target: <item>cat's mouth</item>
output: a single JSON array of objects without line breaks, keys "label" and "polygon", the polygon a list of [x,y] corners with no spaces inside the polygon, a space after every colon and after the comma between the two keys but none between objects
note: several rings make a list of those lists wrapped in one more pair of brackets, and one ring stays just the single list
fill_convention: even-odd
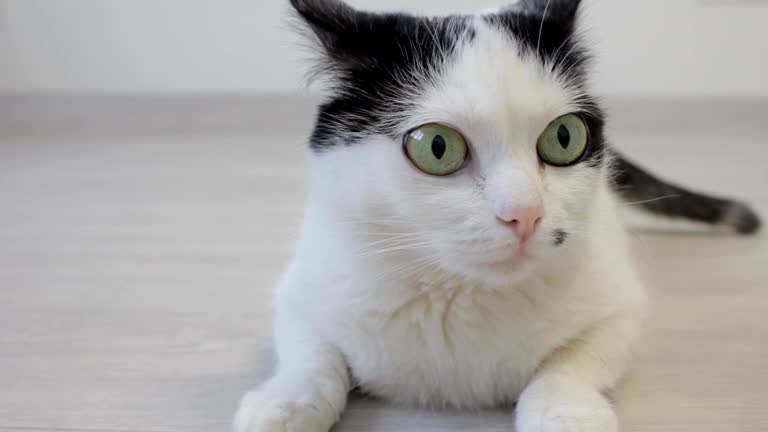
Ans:
[{"label": "cat's mouth", "polygon": [[523,246],[521,246],[492,260],[486,261],[480,261],[479,266],[490,271],[505,273],[514,270],[533,258],[527,248]]}]

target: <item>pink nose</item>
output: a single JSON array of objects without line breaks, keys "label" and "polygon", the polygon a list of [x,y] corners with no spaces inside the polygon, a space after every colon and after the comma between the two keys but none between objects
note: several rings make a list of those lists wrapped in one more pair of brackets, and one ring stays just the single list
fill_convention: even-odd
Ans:
[{"label": "pink nose", "polygon": [[522,242],[526,242],[534,234],[542,219],[544,211],[542,206],[514,208],[504,213],[504,216],[497,216],[497,219],[502,223],[512,228],[515,232],[517,236]]}]

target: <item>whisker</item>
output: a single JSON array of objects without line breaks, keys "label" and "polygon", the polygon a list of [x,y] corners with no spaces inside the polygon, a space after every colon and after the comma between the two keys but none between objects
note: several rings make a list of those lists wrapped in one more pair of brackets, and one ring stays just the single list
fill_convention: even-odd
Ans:
[{"label": "whisker", "polygon": [[416,232],[406,233],[384,232],[352,232],[352,234],[360,235],[381,236],[385,235],[390,236],[394,238],[399,238],[409,236],[416,236],[420,235],[427,234],[426,232]]},{"label": "whisker", "polygon": [[551,1],[552,0],[548,0],[546,5],[544,11],[541,21],[538,37],[537,47],[536,49],[536,53],[540,55],[539,50],[540,50],[541,42],[543,31],[544,24],[547,16]]},{"label": "whisker", "polygon": [[391,268],[384,272],[377,274],[373,279],[379,280],[392,275],[399,272],[401,277],[408,277],[419,271],[426,269],[439,263],[439,261],[436,257],[430,256],[424,256],[424,257],[411,261],[402,265]]},{"label": "whisker", "polygon": [[405,237],[391,238],[375,241],[376,242],[365,243],[368,248],[367,250],[372,250],[373,247],[383,245],[389,244],[398,245],[398,242],[403,242],[411,239],[415,237],[418,238],[418,236],[409,236]]},{"label": "whisker", "polygon": [[626,206],[631,206],[645,204],[663,200],[665,199],[678,198],[682,196],[680,195],[666,195],[668,196],[664,196],[652,199],[640,201],[625,203],[622,204]]},{"label": "whisker", "polygon": [[435,244],[430,241],[424,241],[426,242],[414,243],[385,248],[382,249],[358,251],[358,256],[363,257],[368,257],[380,255],[389,253],[394,252],[406,251],[410,250],[412,251],[418,248]]}]

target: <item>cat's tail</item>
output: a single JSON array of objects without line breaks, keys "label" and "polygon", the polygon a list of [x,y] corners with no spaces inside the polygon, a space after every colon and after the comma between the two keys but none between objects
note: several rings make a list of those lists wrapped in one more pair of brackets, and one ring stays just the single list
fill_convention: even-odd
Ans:
[{"label": "cat's tail", "polygon": [[651,174],[614,152],[613,162],[614,172],[614,182],[621,197],[633,205],[657,216],[692,221],[726,229],[741,234],[749,234],[757,232],[761,226],[760,217],[747,205],[738,201],[701,194],[667,182]]}]

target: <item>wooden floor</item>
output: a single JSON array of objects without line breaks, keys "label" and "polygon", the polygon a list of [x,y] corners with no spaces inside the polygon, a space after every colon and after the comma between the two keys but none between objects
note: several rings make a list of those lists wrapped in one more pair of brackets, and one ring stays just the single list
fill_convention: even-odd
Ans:
[{"label": "wooden floor", "polygon": [[[227,430],[239,396],[270,370],[270,289],[287,259],[300,215],[303,190],[301,130],[296,136],[162,135],[74,135],[52,137],[39,134],[0,136],[0,431],[77,431],[206,432]],[[617,395],[625,432],[768,432],[768,237],[736,238],[637,229],[635,245],[656,298],[656,315],[634,369]],[[613,131],[613,136],[629,154],[673,178],[705,189],[742,196],[768,216],[768,143],[759,125],[746,129],[706,131],[699,128],[645,132],[640,128]],[[337,430],[341,432],[512,431],[512,413],[437,413],[393,409],[377,401],[355,400]]]}]

